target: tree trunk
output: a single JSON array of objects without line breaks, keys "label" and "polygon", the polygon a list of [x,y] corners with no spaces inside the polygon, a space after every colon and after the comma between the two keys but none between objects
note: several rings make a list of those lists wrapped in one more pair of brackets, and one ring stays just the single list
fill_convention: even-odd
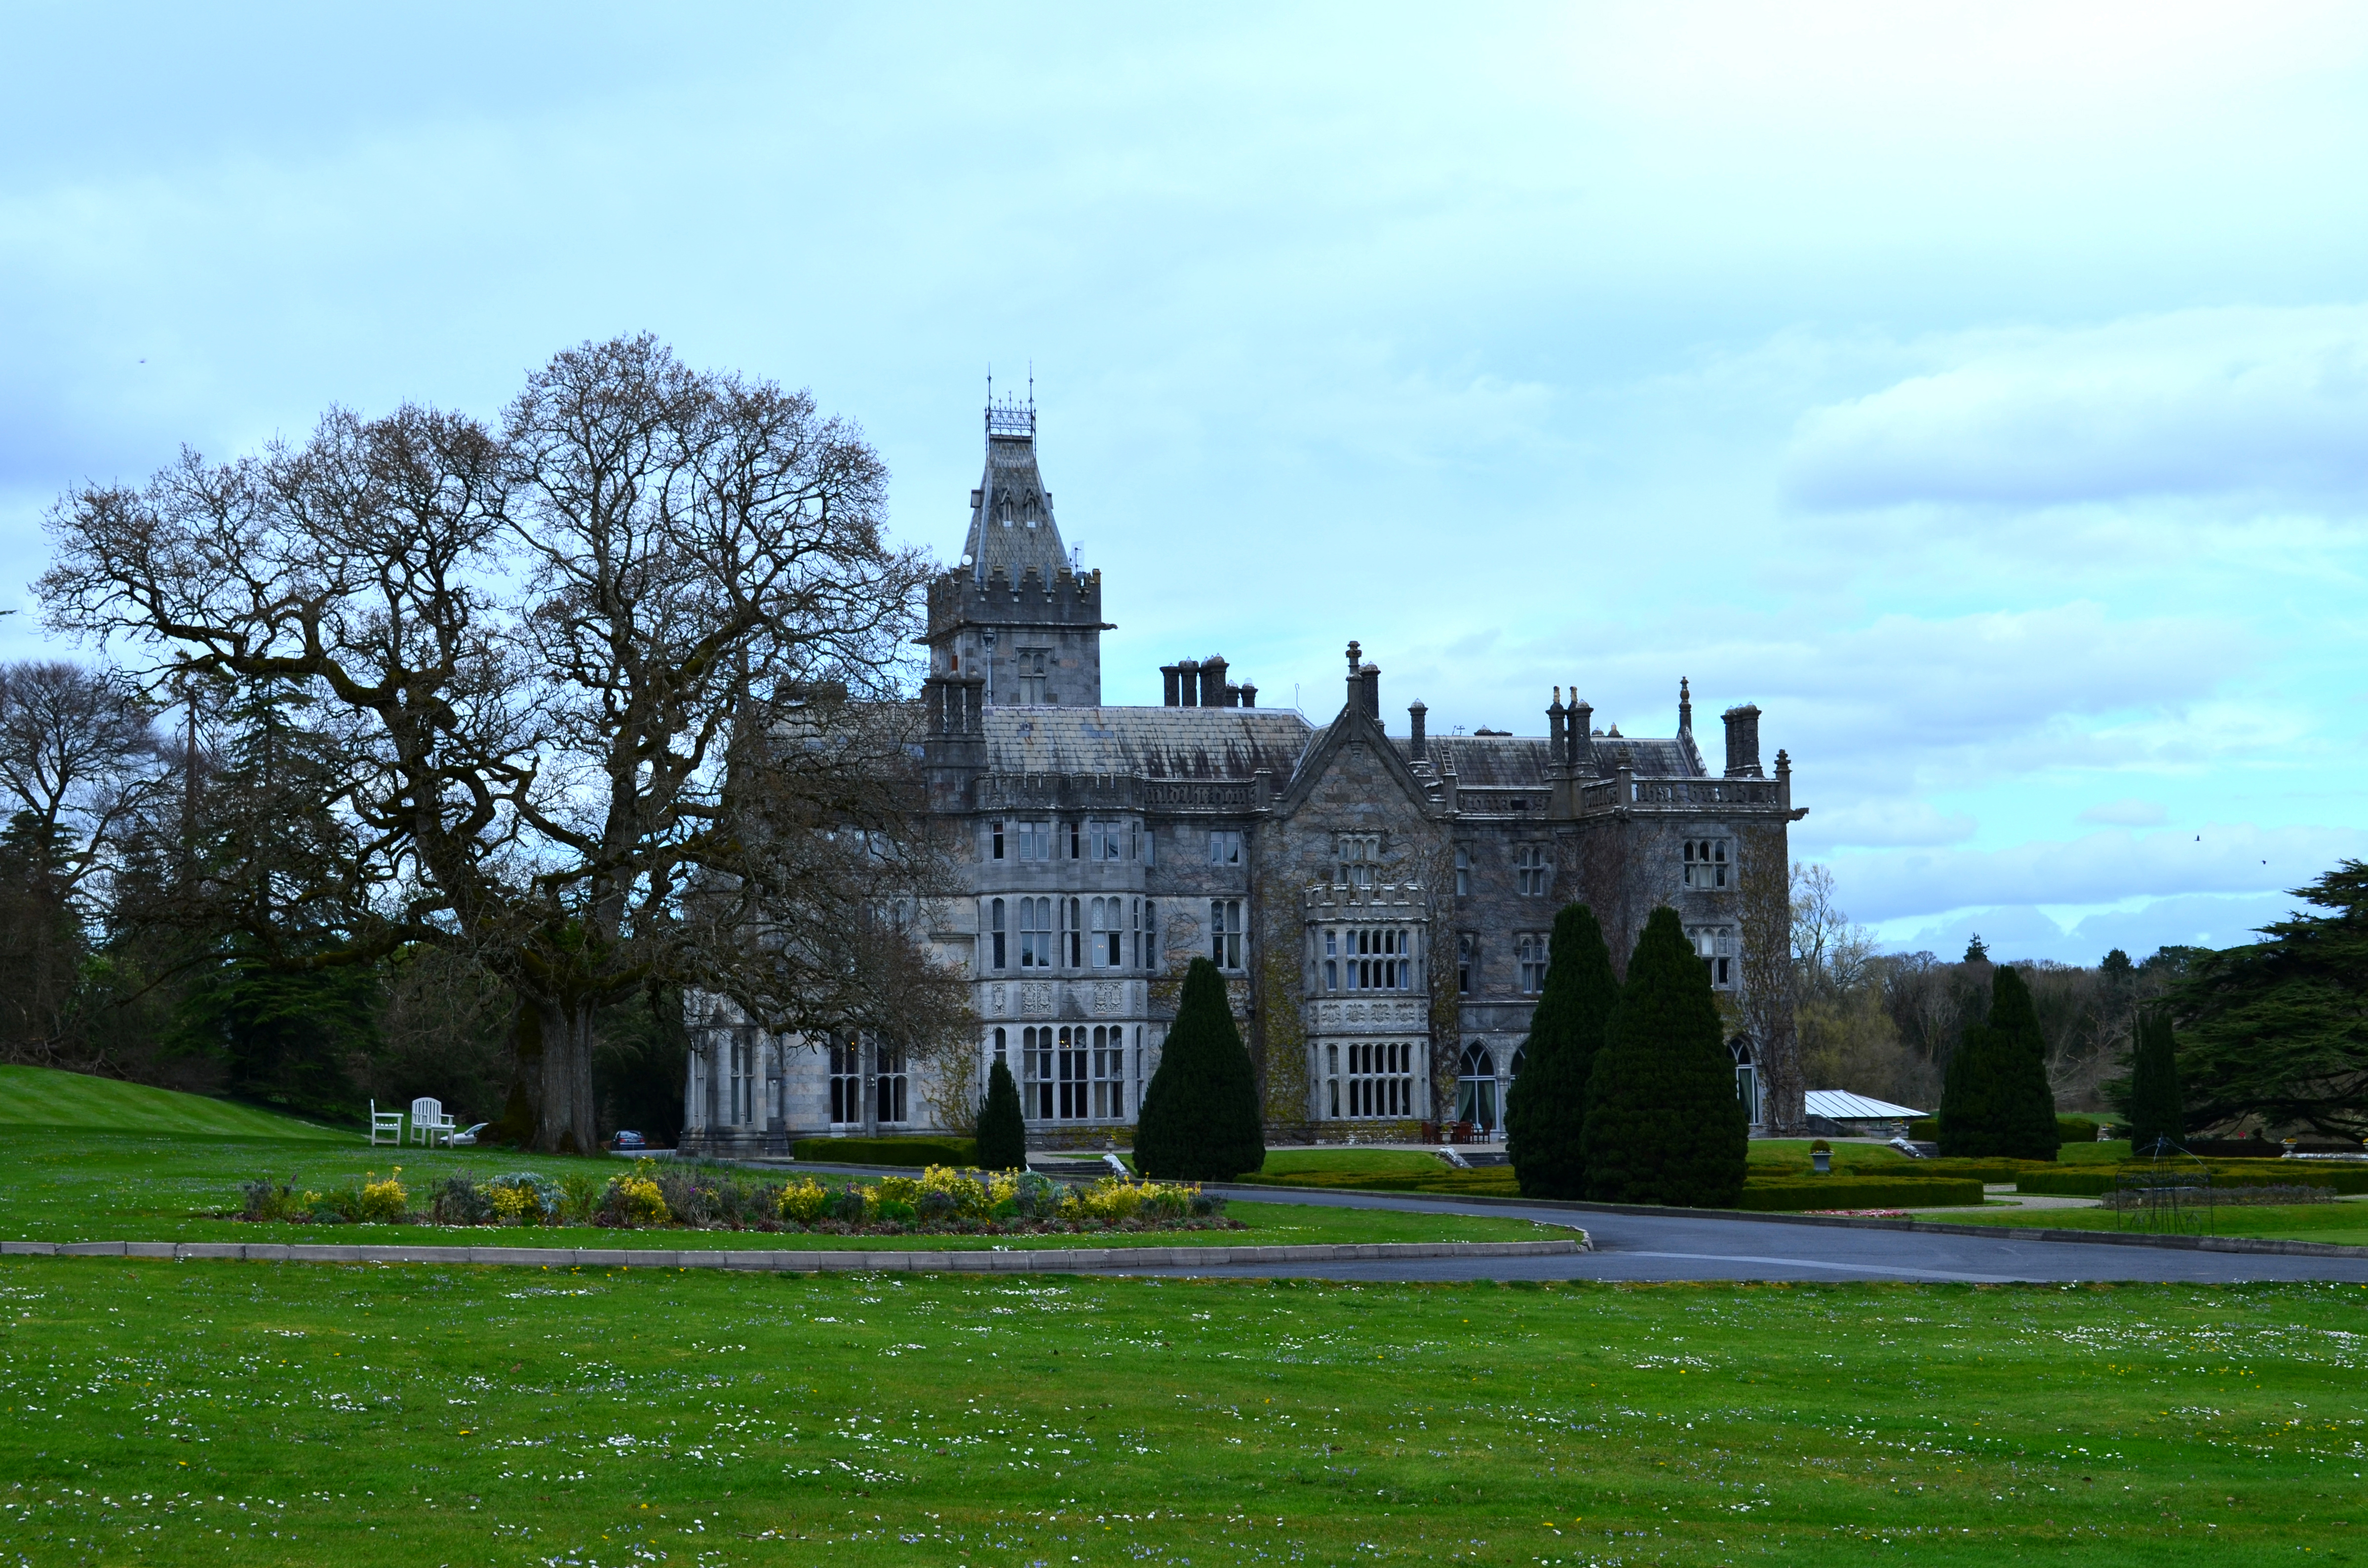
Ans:
[{"label": "tree trunk", "polygon": [[594,1153],[599,1146],[595,1120],[592,1069],[595,1008],[588,1001],[570,1000],[538,1004],[541,1025],[541,1092],[537,1113],[536,1147],[546,1153]]}]

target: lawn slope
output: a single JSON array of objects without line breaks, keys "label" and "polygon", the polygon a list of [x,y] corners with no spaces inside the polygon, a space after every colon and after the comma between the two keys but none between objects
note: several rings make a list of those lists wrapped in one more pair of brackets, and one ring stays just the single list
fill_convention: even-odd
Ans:
[{"label": "lawn slope", "polygon": [[0,1127],[131,1132],[190,1138],[290,1141],[357,1141],[359,1131],[328,1128],[222,1100],[78,1074],[28,1066],[0,1066]]}]

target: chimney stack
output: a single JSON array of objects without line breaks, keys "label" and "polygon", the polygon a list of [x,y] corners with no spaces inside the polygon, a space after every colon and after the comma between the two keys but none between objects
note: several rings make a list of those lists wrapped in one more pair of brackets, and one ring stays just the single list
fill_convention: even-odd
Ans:
[{"label": "chimney stack", "polygon": [[1691,728],[1691,709],[1689,680],[1681,676],[1679,711],[1679,731],[1681,735],[1690,735]]},{"label": "chimney stack", "polygon": [[1574,696],[1565,712],[1566,740],[1565,761],[1583,775],[1592,777],[1594,772],[1592,751],[1591,705],[1577,698],[1574,687]]},{"label": "chimney stack", "polygon": [[1200,662],[1201,682],[1201,707],[1214,708],[1228,707],[1226,687],[1227,661],[1221,655],[1212,655]]},{"label": "chimney stack", "polygon": [[1377,665],[1365,664],[1360,672],[1361,696],[1360,699],[1364,712],[1379,725],[1381,722],[1380,713],[1379,681],[1381,673]]},{"label": "chimney stack", "polygon": [[1755,705],[1746,704],[1725,711],[1723,716],[1725,727],[1725,778],[1763,778],[1759,758],[1759,724],[1761,710]]},{"label": "chimney stack", "polygon": [[1160,667],[1163,677],[1164,705],[1171,708],[1182,705],[1179,691],[1179,666],[1172,664]]},{"label": "chimney stack", "polygon": [[1557,686],[1553,688],[1553,699],[1546,712],[1549,731],[1549,758],[1555,763],[1568,763],[1568,752],[1565,710],[1561,699],[1561,687]]},{"label": "chimney stack", "polygon": [[1179,662],[1178,666],[1180,693],[1180,707],[1200,707],[1201,682],[1198,660],[1187,659]]},{"label": "chimney stack", "polygon": [[1255,708],[1258,688],[1254,683],[1245,682],[1238,687],[1239,706],[1246,708]]},{"label": "chimney stack", "polygon": [[1427,737],[1426,733],[1427,705],[1417,699],[1409,706],[1410,730],[1410,754],[1412,760],[1419,762],[1427,759]]}]

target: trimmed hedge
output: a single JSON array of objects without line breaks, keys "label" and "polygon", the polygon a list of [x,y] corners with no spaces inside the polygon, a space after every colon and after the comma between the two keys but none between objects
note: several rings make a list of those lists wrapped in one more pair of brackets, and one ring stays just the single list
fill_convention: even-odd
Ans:
[{"label": "trimmed hedge", "polygon": [[[2309,1186],[2326,1187],[2342,1195],[2368,1193],[2368,1167],[2333,1168],[2297,1162],[2264,1161],[2234,1167],[2214,1165],[2207,1167],[2214,1186]],[[2146,1174],[2152,1166],[2142,1162],[2124,1165],[2078,1170],[2033,1171],[2017,1178],[2019,1192],[2097,1198],[2114,1189],[2121,1176]]]},{"label": "trimmed hedge", "polygon": [[[2099,1121],[2092,1118],[2058,1116],[2056,1121],[2059,1145],[2096,1142]],[[1908,1136],[1914,1142],[1937,1142],[1939,1135],[1938,1118],[1921,1118],[1910,1121]]]},{"label": "trimmed hedge", "polygon": [[1982,1184],[1978,1180],[1941,1178],[1897,1181],[1833,1176],[1747,1183],[1736,1207],[1753,1211],[1799,1211],[1833,1209],[1917,1208],[1949,1206],[1979,1206],[1984,1200]]},{"label": "trimmed hedge", "polygon": [[793,1159],[817,1163],[910,1167],[948,1165],[959,1168],[977,1165],[976,1142],[967,1139],[879,1138],[873,1139],[817,1137],[797,1140],[791,1150]]}]

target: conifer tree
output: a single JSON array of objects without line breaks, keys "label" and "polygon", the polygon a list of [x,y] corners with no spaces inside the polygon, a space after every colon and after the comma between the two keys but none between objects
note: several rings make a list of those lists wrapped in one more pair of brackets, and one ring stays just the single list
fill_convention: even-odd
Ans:
[{"label": "conifer tree", "polygon": [[1508,1153],[1521,1193],[1530,1197],[1578,1199],[1587,1194],[1584,1138],[1588,1083],[1610,1015],[1619,1001],[1619,987],[1600,924],[1588,905],[1573,903],[1559,911],[1552,932],[1548,972],[1521,1051],[1521,1069],[1508,1093],[1505,1114]]},{"label": "conifer tree", "polygon": [[2169,1015],[2157,1010],[2142,1017],[2133,1055],[2128,1109],[2133,1154],[2153,1152],[2163,1140],[2180,1144],[2185,1137],[2183,1100],[2175,1056],[2175,1037]]},{"label": "conifer tree", "polygon": [[1013,1077],[1000,1055],[992,1063],[986,1096],[975,1129],[976,1158],[981,1169],[996,1172],[1026,1167],[1026,1141],[1023,1111]]},{"label": "conifer tree", "polygon": [[1737,1096],[1735,1069],[1704,964],[1685,935],[1676,911],[1664,906],[1653,910],[1629,964],[1628,975],[1592,1068],[1585,1142],[1588,1196],[1599,1200],[1708,1207],[1733,1205],[1744,1182],[1748,1136],[1748,1112]]},{"label": "conifer tree", "polygon": [[1949,1064],[1939,1119],[1941,1152],[1944,1155],[2054,1160],[2059,1144],[2053,1092],[2046,1079],[2044,1042],[2028,987],[2015,968],[2000,965],[1993,973],[1991,1005],[1987,1024],[1968,1028]]},{"label": "conifer tree", "polygon": [[1185,978],[1176,1019],[1167,1031],[1159,1067],[1143,1098],[1135,1135],[1135,1162],[1141,1173],[1161,1180],[1224,1181],[1263,1166],[1263,1127],[1254,1072],[1234,1019],[1223,978],[1211,960],[1194,959]]}]

